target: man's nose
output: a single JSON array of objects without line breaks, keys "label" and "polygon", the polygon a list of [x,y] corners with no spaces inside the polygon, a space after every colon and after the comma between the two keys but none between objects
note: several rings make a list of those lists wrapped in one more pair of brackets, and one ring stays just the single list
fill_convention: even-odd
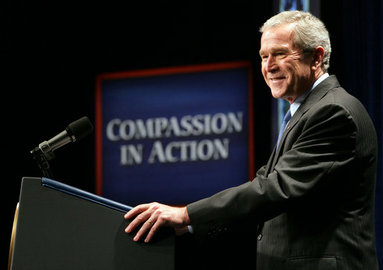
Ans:
[{"label": "man's nose", "polygon": [[271,73],[277,71],[278,67],[278,64],[275,58],[275,57],[270,55],[264,63],[264,67],[265,71]]}]

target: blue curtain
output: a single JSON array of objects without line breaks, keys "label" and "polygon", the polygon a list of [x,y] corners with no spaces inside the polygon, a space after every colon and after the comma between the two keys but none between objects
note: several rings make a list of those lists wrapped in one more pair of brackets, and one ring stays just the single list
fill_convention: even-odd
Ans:
[{"label": "blue curtain", "polygon": [[[364,105],[368,111],[375,125],[378,137],[379,155],[376,187],[375,222],[377,252],[380,268],[383,269],[383,123],[383,108],[382,110],[383,101],[383,0],[377,0],[363,1],[357,0],[345,0],[341,1],[320,1],[320,14],[313,13],[319,16],[324,22],[329,29],[333,50],[333,55],[331,61],[330,74],[335,74],[344,88],[359,99]],[[279,114],[274,121],[282,119],[285,111],[283,102],[279,102],[277,107],[275,101],[274,110]],[[279,11],[283,10],[283,4],[289,4],[296,1],[285,1],[279,0]],[[273,126],[274,134],[277,134],[277,128]],[[321,0],[310,0],[311,4]],[[306,1],[299,1],[305,4]]]},{"label": "blue curtain", "polygon": [[364,1],[356,0],[343,0],[343,20],[342,24],[343,32],[344,65],[344,80],[340,82],[344,87],[355,95],[365,106],[374,122],[378,134],[379,152],[379,160],[376,193],[376,205],[375,214],[377,249],[380,268],[383,268],[383,163],[383,127],[382,123],[383,87],[383,18],[383,1],[379,0]]}]

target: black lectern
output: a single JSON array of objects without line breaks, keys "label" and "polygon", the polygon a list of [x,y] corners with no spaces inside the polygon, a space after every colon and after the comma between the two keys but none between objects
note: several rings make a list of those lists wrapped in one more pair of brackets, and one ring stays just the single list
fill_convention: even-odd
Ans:
[{"label": "black lectern", "polygon": [[101,269],[105,270],[112,269],[174,269],[175,259],[175,237],[170,231],[162,230],[151,244],[137,243],[132,240],[133,236],[125,233],[124,229],[128,223],[123,217],[124,213],[130,209],[130,207],[46,178],[24,178],[22,181],[16,224],[10,254],[10,268],[15,270],[40,269],[71,269],[92,270]]}]

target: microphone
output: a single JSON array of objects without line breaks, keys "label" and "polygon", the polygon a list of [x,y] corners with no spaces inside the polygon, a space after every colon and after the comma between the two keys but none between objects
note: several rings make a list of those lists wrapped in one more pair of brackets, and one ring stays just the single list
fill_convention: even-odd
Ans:
[{"label": "microphone", "polygon": [[49,140],[41,143],[30,152],[33,158],[42,172],[45,177],[51,178],[53,177],[48,160],[52,160],[55,156],[53,152],[57,149],[60,148],[69,143],[78,141],[89,135],[93,130],[93,126],[89,120],[86,116],[85,116],[68,125],[65,130]]},{"label": "microphone", "polygon": [[68,144],[69,143],[78,141],[89,135],[93,130],[93,126],[87,117],[85,116],[69,124],[66,129],[49,140],[41,143],[36,148],[31,151],[31,154],[35,155],[37,152],[41,152],[47,160],[51,160],[55,157],[53,152],[58,149]]}]

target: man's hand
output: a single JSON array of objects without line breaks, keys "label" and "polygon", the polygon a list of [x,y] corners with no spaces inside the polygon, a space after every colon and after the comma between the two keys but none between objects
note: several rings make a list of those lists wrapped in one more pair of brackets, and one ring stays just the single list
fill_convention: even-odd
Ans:
[{"label": "man's hand", "polygon": [[136,229],[141,223],[142,225],[138,231],[133,240],[138,241],[146,235],[145,241],[146,243],[152,240],[153,236],[157,233],[160,227],[163,226],[173,227],[177,235],[185,234],[188,231],[187,226],[190,222],[186,207],[174,207],[157,203],[150,203],[148,204],[142,204],[135,207],[127,213],[125,214],[124,219],[130,219],[135,217],[127,227],[126,226],[125,233],[130,233]]}]

